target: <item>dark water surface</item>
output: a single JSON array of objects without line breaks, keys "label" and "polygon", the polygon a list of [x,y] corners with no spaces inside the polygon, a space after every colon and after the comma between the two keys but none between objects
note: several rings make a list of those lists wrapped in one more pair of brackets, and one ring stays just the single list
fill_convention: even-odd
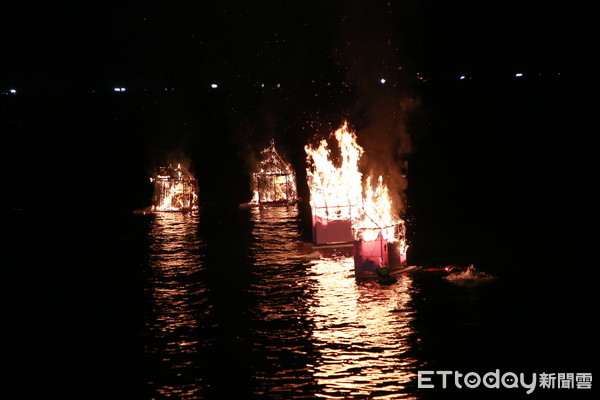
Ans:
[{"label": "dark water surface", "polygon": [[[415,375],[420,369],[486,373],[497,369],[519,373],[593,373],[597,332],[594,322],[596,260],[592,257],[594,227],[587,206],[589,153],[579,141],[576,112],[558,101],[568,92],[563,81],[528,85],[483,87],[443,85],[423,91],[427,130],[415,139],[418,146],[411,162],[408,219],[410,240],[409,263],[424,266],[471,263],[496,279],[462,286],[448,281],[439,273],[422,271],[403,277],[390,287],[354,278],[351,252],[346,248],[313,250],[306,201],[292,207],[241,210],[236,206],[250,198],[243,149],[253,138],[260,142],[261,123],[229,124],[231,99],[210,103],[202,110],[181,99],[97,99],[51,106],[55,112],[41,113],[41,102],[3,99],[2,127],[7,136],[6,162],[8,205],[2,210],[5,230],[3,344],[4,390],[15,398],[194,399],[296,399],[591,398],[595,390],[539,389],[527,396],[524,389],[418,389]],[[133,216],[132,209],[148,205],[147,178],[157,151],[175,142],[192,161],[200,182],[200,213]],[[295,163],[301,181],[304,158],[301,146],[308,137],[291,133],[294,120],[283,123],[281,140]],[[246,114],[251,119],[252,107],[237,104]],[[221,129],[222,134],[189,134]],[[238,133],[243,124],[251,134]]]}]

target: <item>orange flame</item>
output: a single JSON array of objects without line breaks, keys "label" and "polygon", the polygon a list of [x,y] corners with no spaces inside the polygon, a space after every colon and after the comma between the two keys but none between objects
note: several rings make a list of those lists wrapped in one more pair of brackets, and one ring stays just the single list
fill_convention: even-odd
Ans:
[{"label": "orange flame", "polygon": [[341,161],[340,167],[335,166],[331,157],[331,153],[326,140],[321,140],[319,146],[315,148],[309,145],[305,146],[309,166],[307,170],[307,178],[310,191],[310,204],[314,215],[332,220],[351,220],[355,240],[370,241],[384,239],[390,242],[400,241],[400,252],[405,255],[407,247],[405,237],[405,227],[404,222],[395,211],[388,187],[383,181],[383,177],[379,176],[374,186],[370,175],[368,175],[363,189],[362,179],[363,175],[359,170],[358,163],[365,150],[357,142],[356,134],[348,128],[348,124],[345,120],[341,127],[334,132],[340,149]]},{"label": "orange flame", "polygon": [[338,143],[342,157],[340,167],[335,166],[326,140],[322,140],[316,148],[309,145],[305,146],[308,164],[307,171],[307,180],[310,191],[310,204],[314,215],[332,220],[353,220],[359,217],[362,200],[362,175],[358,168],[358,162],[364,151],[362,147],[357,143],[355,133],[348,128],[346,120],[341,127],[334,132],[335,137]]},{"label": "orange flame", "polygon": [[404,221],[397,214],[394,210],[388,187],[383,182],[382,176],[380,176],[374,189],[371,182],[371,176],[369,176],[366,182],[365,193],[363,199],[363,212],[360,219],[354,222],[352,229],[353,229],[355,240],[366,241],[372,241],[382,239],[388,242],[398,242],[398,248],[401,255],[405,258],[408,247],[406,240],[406,229]]}]

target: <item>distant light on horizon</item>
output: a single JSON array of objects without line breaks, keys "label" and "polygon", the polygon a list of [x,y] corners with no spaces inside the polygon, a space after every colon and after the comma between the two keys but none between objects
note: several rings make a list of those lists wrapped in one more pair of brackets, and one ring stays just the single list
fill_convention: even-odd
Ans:
[{"label": "distant light on horizon", "polygon": [[216,89],[218,88],[218,84],[214,83],[213,83],[210,85],[212,89]]},{"label": "distant light on horizon", "polygon": [[385,84],[386,80],[385,78],[381,78],[380,81],[381,84]]},{"label": "distant light on horizon", "polygon": [[115,87],[114,90],[114,92],[125,92],[126,90],[126,88],[122,87]]},{"label": "distant light on horizon", "polygon": [[522,77],[523,75],[523,73],[517,73],[516,72],[515,77]]}]

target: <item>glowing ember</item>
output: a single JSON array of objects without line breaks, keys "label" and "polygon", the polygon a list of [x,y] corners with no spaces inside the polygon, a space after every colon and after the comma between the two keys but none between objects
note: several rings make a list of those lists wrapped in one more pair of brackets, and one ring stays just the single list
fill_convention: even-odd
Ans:
[{"label": "glowing ember", "polygon": [[307,180],[310,191],[310,203],[313,215],[328,221],[335,220],[353,220],[359,217],[362,200],[362,187],[361,183],[362,175],[358,168],[358,162],[364,151],[362,147],[358,145],[355,133],[348,128],[348,123],[344,121],[343,125],[333,133],[339,145],[341,157],[339,167],[336,167],[326,140],[322,140],[316,149],[309,145],[305,146],[308,164],[307,173]]},{"label": "glowing ember", "polygon": [[149,180],[154,183],[153,205],[152,207],[154,211],[189,211],[198,209],[197,184],[196,180],[193,176],[186,168],[178,164],[176,168],[170,165],[167,167],[159,167],[156,176]]},{"label": "glowing ember", "polygon": [[297,200],[297,193],[295,173],[289,164],[282,159],[275,148],[274,142],[272,139],[270,146],[261,152],[261,159],[258,172],[253,173],[253,197],[250,204],[261,204],[274,203],[283,204],[292,203]]}]

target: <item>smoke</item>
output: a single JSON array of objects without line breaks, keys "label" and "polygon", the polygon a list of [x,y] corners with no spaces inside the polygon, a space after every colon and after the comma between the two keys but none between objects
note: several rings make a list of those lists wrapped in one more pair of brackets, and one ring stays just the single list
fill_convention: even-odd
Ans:
[{"label": "smoke", "polygon": [[409,157],[413,152],[413,148],[409,118],[421,104],[417,98],[386,96],[374,99],[372,107],[365,118],[365,126],[357,128],[357,135],[361,144],[365,149],[365,153],[361,160],[361,168],[366,176],[370,175],[373,177],[372,182],[376,182],[378,176],[382,176],[389,189],[396,209],[402,214],[406,207],[405,191],[408,186],[408,169]]},{"label": "smoke", "polygon": [[365,177],[372,175],[371,182],[377,182],[378,175],[382,176],[390,191],[395,208],[401,216],[406,209],[405,191],[408,186],[408,166],[409,156],[413,153],[412,124],[418,115],[420,100],[415,94],[411,82],[416,82],[404,66],[409,62],[409,55],[402,52],[402,41],[398,34],[397,23],[391,2],[378,0],[367,2],[355,1],[343,8],[338,31],[332,50],[339,69],[345,72],[347,83],[351,87],[354,100],[349,119],[356,129],[359,143],[366,151],[361,160],[361,168]]},{"label": "smoke", "polygon": [[165,167],[170,165],[175,167],[179,164],[187,169],[195,176],[194,167],[192,160],[183,150],[179,149],[175,149],[158,155],[153,156],[151,162],[152,166],[152,170],[147,172],[151,175],[153,175],[159,167]]},{"label": "smoke", "polygon": [[192,172],[192,161],[183,151],[179,150],[175,150],[174,152],[169,153],[166,157],[166,163],[170,165],[176,165],[180,164]]}]

